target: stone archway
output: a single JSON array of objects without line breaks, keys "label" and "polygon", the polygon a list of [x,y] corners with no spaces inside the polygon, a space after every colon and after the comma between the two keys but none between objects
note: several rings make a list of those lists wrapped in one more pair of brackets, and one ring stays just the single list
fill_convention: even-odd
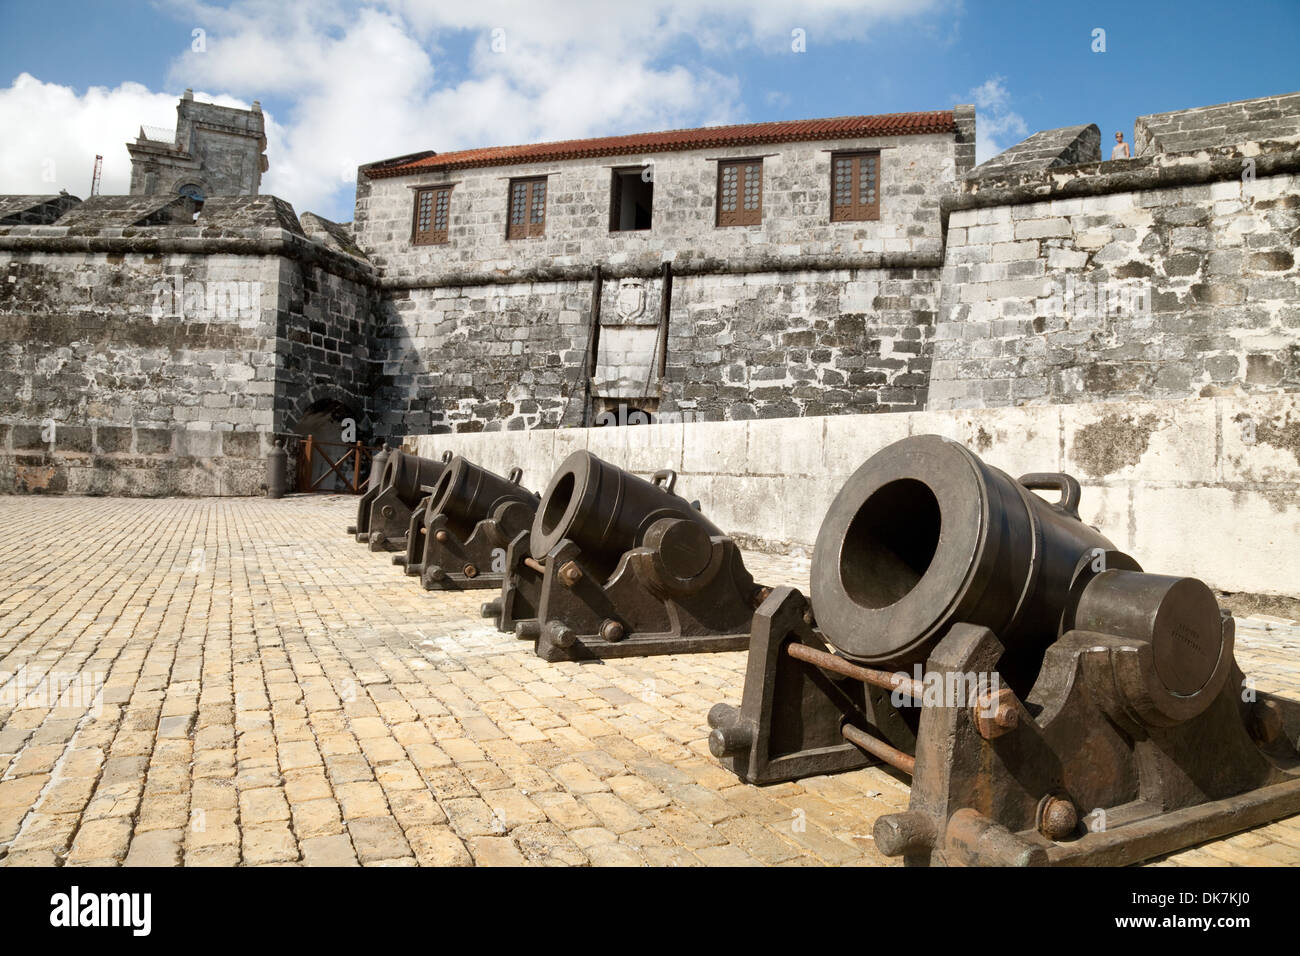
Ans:
[{"label": "stone archway", "polygon": [[[292,432],[304,440],[310,435],[313,445],[335,461],[346,453],[345,445],[365,440],[360,417],[348,404],[333,397],[319,398],[308,404],[297,417]],[[326,492],[330,491],[343,492],[348,490],[345,483],[319,455],[312,454],[311,475],[307,480],[317,491]],[[299,487],[304,487],[303,480],[305,476],[299,476]]]}]

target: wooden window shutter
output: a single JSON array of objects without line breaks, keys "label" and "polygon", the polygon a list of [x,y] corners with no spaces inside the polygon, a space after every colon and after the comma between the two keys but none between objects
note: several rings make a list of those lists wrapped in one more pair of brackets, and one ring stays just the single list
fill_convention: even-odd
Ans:
[{"label": "wooden window shutter", "polygon": [[451,186],[443,186],[417,190],[415,205],[412,240],[416,244],[434,244],[447,242],[449,233],[449,214]]},{"label": "wooden window shutter", "polygon": [[513,180],[510,182],[507,239],[543,236],[545,231],[547,180],[543,178]]},{"label": "wooden window shutter", "polygon": [[717,202],[717,226],[754,225],[762,222],[762,160],[757,160],[719,162]]},{"label": "wooden window shutter", "polygon": [[831,186],[831,221],[863,221],[879,219],[879,189],[880,155],[877,151],[860,153],[838,153],[832,155]]}]

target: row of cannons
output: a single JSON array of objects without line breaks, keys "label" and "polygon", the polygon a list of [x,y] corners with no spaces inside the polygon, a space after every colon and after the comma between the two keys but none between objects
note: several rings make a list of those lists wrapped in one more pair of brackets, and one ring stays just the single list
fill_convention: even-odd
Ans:
[{"label": "row of cannons", "polygon": [[1201,580],[1150,573],[1079,517],[1079,482],[1064,473],[1010,477],[948,438],[918,436],[897,442],[868,459],[836,496],[821,526],[811,563],[811,593],[755,584],[734,541],[676,492],[673,471],[642,479],[581,450],[567,457],[540,496],[522,487],[518,468],[504,478],[449,453],[438,461],[390,451],[359,505],[355,536],[434,590],[495,589],[500,595],[482,606],[500,630],[530,641],[546,661],[748,650],[742,702],[717,704],[708,715],[711,752],[746,783],[766,784],[882,764],[912,783],[908,810],[879,817],[873,834],[878,849],[911,865],[1109,865],[1136,862],[1300,811],[1300,757],[1294,744],[1300,706],[1255,690],[1235,663],[1233,621]]}]

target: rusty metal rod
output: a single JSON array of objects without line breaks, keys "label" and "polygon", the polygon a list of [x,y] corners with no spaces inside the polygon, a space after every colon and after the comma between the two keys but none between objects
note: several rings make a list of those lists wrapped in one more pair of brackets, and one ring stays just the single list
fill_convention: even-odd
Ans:
[{"label": "rusty metal rod", "polygon": [[849,724],[845,724],[840,728],[844,738],[854,745],[905,773],[914,776],[915,758]]},{"label": "rusty metal rod", "polygon": [[918,702],[922,699],[923,687],[922,682],[902,675],[855,665],[837,656],[818,650],[797,642],[790,642],[786,648],[789,656],[827,670],[889,690],[897,690]]},{"label": "rusty metal rod", "polygon": [[545,574],[545,566],[530,556],[524,558],[524,564],[528,567],[540,574]]}]

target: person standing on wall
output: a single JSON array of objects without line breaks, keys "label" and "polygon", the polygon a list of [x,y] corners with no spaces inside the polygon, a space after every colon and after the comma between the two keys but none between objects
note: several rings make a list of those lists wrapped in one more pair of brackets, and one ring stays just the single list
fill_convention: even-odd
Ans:
[{"label": "person standing on wall", "polygon": [[1112,150],[1111,156],[1111,160],[1132,158],[1128,143],[1124,141],[1124,134],[1118,130],[1115,134],[1115,144]]}]

